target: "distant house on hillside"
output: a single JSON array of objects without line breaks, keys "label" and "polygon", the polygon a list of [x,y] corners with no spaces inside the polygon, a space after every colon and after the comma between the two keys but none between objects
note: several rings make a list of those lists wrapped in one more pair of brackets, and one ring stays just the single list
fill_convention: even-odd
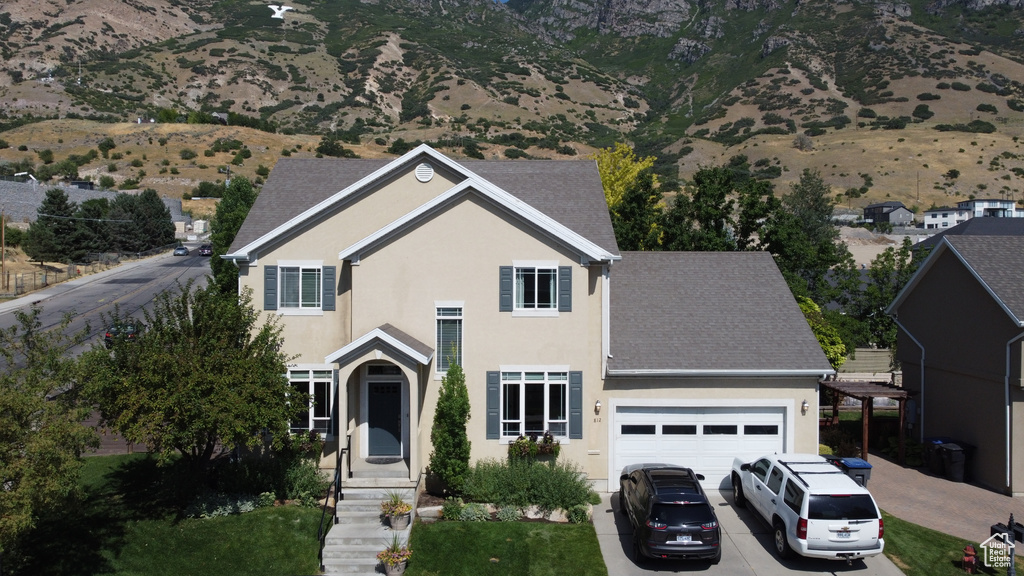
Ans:
[{"label": "distant house on hillside", "polygon": [[905,207],[903,203],[896,201],[886,201],[888,202],[877,203],[869,205],[864,209],[864,220],[875,223],[887,222],[895,226],[906,226],[914,223],[914,213]]},{"label": "distant house on hillside", "polygon": [[965,208],[953,208],[944,206],[924,211],[924,229],[944,229],[953,227],[969,220],[972,215],[971,211]]},{"label": "distant house on hillside", "polygon": [[957,208],[969,211],[972,217],[997,217],[1001,218],[1024,217],[1024,210],[1018,209],[1014,200],[1000,199],[975,199],[959,202]]}]

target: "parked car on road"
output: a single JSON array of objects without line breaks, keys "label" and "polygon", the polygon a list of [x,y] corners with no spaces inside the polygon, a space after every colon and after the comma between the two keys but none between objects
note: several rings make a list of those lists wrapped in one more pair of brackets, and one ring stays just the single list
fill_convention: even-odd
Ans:
[{"label": "parked car on road", "polygon": [[626,466],[620,474],[619,510],[628,517],[633,528],[633,547],[634,559],[638,564],[647,558],[692,559],[706,559],[717,564],[721,558],[721,530],[716,516],[699,482],[705,478],[691,469],[675,465],[650,463]]},{"label": "parked car on road", "polygon": [[173,256],[188,256],[189,252],[188,248],[184,246],[179,246],[173,250]]},{"label": "parked car on road", "polygon": [[212,245],[208,244],[204,244],[198,247],[198,254],[201,256],[212,256],[213,248],[212,250]]},{"label": "parked car on road", "polygon": [[113,325],[107,328],[104,337],[105,346],[109,349],[113,347],[116,341],[125,341],[134,342],[141,331],[141,325],[134,322],[128,322],[126,323]]},{"label": "parked car on road", "polygon": [[824,457],[811,454],[773,454],[748,463],[736,458],[731,476],[734,500],[738,507],[746,506],[757,512],[773,529],[774,546],[779,557],[785,559],[796,553],[803,556],[848,561],[882,553],[884,546],[884,525],[878,508],[869,491]]}]

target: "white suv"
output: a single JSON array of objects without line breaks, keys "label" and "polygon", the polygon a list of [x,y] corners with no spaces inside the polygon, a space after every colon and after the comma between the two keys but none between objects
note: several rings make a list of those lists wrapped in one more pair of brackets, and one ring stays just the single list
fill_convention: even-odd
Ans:
[{"label": "white suv", "polygon": [[732,476],[733,496],[738,507],[748,505],[762,516],[773,529],[776,552],[784,559],[795,553],[808,557],[849,560],[880,554],[884,550],[883,521],[871,493],[822,456],[806,454],[775,454],[747,463],[737,458],[734,462]]}]

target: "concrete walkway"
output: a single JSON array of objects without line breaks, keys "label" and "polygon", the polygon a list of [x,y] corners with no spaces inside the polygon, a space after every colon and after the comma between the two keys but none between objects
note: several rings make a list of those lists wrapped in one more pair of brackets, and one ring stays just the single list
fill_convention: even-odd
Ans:
[{"label": "concrete walkway", "polygon": [[[990,526],[997,523],[1006,523],[1013,512],[1016,522],[1024,522],[1024,499],[1010,497],[973,484],[953,482],[930,473],[925,467],[915,468],[903,467],[879,454],[871,453],[869,461],[872,465],[872,474],[868,486],[879,507],[887,513],[901,519],[979,544],[990,536]],[[1024,546],[1016,546],[1018,556],[1024,551]]]}]

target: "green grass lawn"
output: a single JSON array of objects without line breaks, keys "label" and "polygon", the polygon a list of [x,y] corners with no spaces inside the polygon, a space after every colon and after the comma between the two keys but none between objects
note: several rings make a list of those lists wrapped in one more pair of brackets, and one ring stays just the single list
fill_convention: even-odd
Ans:
[{"label": "green grass lawn", "polygon": [[208,519],[181,518],[164,498],[168,487],[161,483],[159,471],[145,454],[86,458],[81,481],[86,491],[85,501],[75,508],[62,510],[58,516],[42,519],[25,548],[25,562],[6,573],[69,576],[101,574],[115,576],[142,575],[256,575],[315,574],[318,570],[317,531],[320,519],[320,509],[293,507],[264,508],[246,514]]},{"label": "green grass lawn", "polygon": [[406,571],[406,576],[481,576],[490,575],[513,576],[607,576],[607,571],[592,524],[566,524],[523,522],[436,522],[431,524],[417,523],[412,532],[410,545],[413,555]]},{"label": "green grass lawn", "polygon": [[[885,554],[900,569],[909,576],[952,576],[965,574],[960,567],[963,549],[970,542],[934,530],[901,520],[883,512],[883,517],[885,524]],[[989,569],[982,564],[983,559],[979,556],[978,565],[980,574],[1005,574],[1006,569]],[[1024,564],[1017,558],[1016,563],[1017,573],[1024,573]],[[979,555],[984,554],[978,542],[973,542]]]}]

